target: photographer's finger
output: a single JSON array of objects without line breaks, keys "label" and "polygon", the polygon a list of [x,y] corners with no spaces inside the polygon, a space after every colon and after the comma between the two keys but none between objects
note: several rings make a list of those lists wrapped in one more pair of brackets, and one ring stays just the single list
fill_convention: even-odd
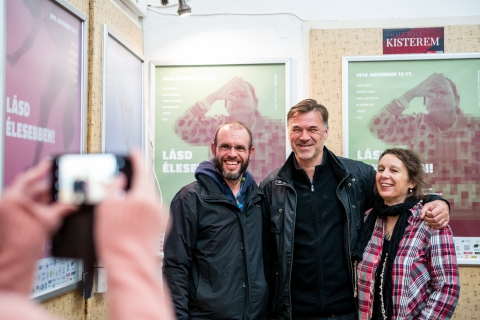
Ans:
[{"label": "photographer's finger", "polygon": [[49,206],[44,208],[43,222],[46,226],[49,233],[52,233],[58,230],[62,223],[64,218],[74,212],[78,210],[78,207],[72,204],[57,203],[53,203],[53,204]]},{"label": "photographer's finger", "polygon": [[78,207],[74,205],[55,202],[49,205],[42,204],[30,199],[25,199],[25,200],[22,206],[24,210],[34,217],[44,228],[45,232],[51,233],[57,229],[61,224],[64,217],[73,212],[77,210]]},{"label": "photographer's finger", "polygon": [[50,171],[51,167],[51,161],[46,159],[34,166],[30,168],[26,171],[18,176],[14,181],[12,185],[14,187],[29,188],[40,179],[42,179],[46,177]]},{"label": "photographer's finger", "polygon": [[123,200],[125,197],[125,190],[127,182],[126,176],[122,173],[115,178],[115,179],[112,184],[108,187],[107,194],[107,198],[113,199],[119,201]]},{"label": "photographer's finger", "polygon": [[28,193],[35,201],[40,202],[46,204],[51,202],[52,200],[51,179],[44,178],[42,179],[37,181],[33,183],[29,186]]}]

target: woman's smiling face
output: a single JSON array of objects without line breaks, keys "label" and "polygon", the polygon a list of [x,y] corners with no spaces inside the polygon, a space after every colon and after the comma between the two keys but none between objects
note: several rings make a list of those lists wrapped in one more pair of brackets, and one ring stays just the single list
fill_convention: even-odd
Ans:
[{"label": "woman's smiling face", "polygon": [[379,161],[376,177],[376,186],[380,195],[384,200],[385,204],[389,206],[404,202],[410,189],[414,189],[415,185],[410,178],[407,169],[402,161],[394,155],[390,154],[385,154]]}]

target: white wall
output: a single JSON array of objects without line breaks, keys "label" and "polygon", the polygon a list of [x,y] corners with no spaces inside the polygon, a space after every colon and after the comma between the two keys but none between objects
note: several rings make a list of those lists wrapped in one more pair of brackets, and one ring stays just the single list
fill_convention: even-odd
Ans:
[{"label": "white wall", "polygon": [[[480,15],[480,2],[476,0],[404,0],[400,1],[388,0],[271,0],[187,0],[187,4],[192,7],[192,13],[197,14],[223,13],[229,12],[257,14],[262,13],[282,12],[297,14],[301,19],[312,21],[325,20],[404,19],[434,17],[445,17],[450,16],[455,17]],[[178,6],[178,0],[169,0],[169,4],[166,8],[160,5],[161,0],[141,0],[152,6],[166,9],[166,12],[175,13]]]},{"label": "white wall", "polygon": [[143,0],[150,5],[147,15],[143,20],[144,36],[144,52],[147,60],[187,60],[197,62],[212,62],[242,59],[263,59],[285,57],[292,58],[292,104],[309,96],[309,32],[311,28],[404,27],[452,25],[457,24],[480,23],[480,0],[405,0],[401,1],[367,0],[359,1],[351,0],[191,0],[186,2],[192,9],[192,15],[185,17],[177,16],[178,0],[169,0],[170,4],[165,7],[160,5],[160,0]]},{"label": "white wall", "polygon": [[302,22],[297,18],[287,14],[260,16],[219,15],[215,16],[190,16],[182,19],[177,16],[164,16],[150,11],[144,21],[144,48],[146,58],[150,60],[178,60],[194,62],[214,63],[252,59],[292,58],[292,72],[293,76],[292,101],[298,100],[298,91],[303,89],[296,86],[301,83],[303,66],[297,64],[302,60],[303,51],[302,38]]}]

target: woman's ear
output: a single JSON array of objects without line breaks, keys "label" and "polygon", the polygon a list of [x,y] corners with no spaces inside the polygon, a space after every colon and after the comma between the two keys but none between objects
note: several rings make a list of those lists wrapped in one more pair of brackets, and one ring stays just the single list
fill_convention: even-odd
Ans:
[{"label": "woman's ear", "polygon": [[412,180],[411,179],[409,186],[410,189],[412,189],[416,187],[416,182]]}]

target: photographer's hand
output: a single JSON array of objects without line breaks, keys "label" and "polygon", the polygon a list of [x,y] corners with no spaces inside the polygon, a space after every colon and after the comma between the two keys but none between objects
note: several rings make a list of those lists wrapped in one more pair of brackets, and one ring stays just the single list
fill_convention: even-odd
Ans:
[{"label": "photographer's hand", "polygon": [[44,160],[39,164],[20,174],[4,192],[0,204],[0,290],[14,292],[26,295],[30,293],[37,260],[41,257],[42,251],[48,238],[59,226],[64,216],[74,211],[76,207],[51,201],[50,187],[51,182],[49,176],[51,165],[50,161]]},{"label": "photographer's hand", "polygon": [[110,296],[110,318],[115,319],[174,319],[169,299],[164,299],[159,283],[158,259],[155,253],[155,246],[163,229],[165,221],[155,190],[146,169],[140,152],[133,152],[130,157],[133,169],[131,188],[127,192],[123,191],[126,184],[125,176],[116,181],[112,187],[108,197],[97,206],[95,213],[95,240],[101,263],[107,268],[109,290]]}]

